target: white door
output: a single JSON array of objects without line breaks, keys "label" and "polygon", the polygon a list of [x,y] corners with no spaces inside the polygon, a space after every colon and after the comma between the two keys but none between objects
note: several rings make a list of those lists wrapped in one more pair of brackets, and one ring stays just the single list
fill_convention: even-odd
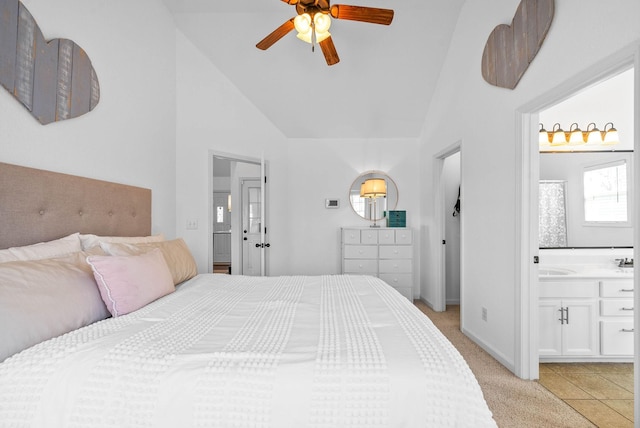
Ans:
[{"label": "white door", "polygon": [[264,220],[265,216],[264,197],[264,182],[259,178],[253,179],[243,179],[241,183],[242,195],[242,245],[243,275],[256,276],[264,276],[266,273],[266,268],[265,250],[269,244],[265,244],[265,238],[266,228]]}]

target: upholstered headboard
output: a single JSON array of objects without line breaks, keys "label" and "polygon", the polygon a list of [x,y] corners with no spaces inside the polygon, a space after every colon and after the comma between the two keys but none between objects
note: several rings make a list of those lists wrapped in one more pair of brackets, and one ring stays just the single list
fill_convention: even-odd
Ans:
[{"label": "upholstered headboard", "polygon": [[47,171],[8,164],[0,162],[0,249],[31,244],[59,238],[77,232],[108,236],[144,236],[151,234],[151,190],[142,188]]}]

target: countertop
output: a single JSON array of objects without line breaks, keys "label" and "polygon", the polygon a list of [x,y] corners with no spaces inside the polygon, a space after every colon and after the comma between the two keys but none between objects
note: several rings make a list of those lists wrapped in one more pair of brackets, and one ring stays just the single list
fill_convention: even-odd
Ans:
[{"label": "countertop", "polygon": [[540,279],[587,278],[617,278],[622,279],[634,277],[634,271],[633,267],[618,267],[614,265],[566,265],[560,266],[544,265],[540,265],[538,270]]}]

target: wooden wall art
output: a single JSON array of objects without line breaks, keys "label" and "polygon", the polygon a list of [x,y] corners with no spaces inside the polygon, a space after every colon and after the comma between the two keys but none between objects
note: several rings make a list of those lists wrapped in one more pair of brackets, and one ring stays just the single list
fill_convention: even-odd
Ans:
[{"label": "wooden wall art", "polygon": [[0,0],[0,84],[22,103],[41,124],[46,124],[76,117],[91,111],[99,103],[100,91],[97,76],[89,58],[84,50],[72,41],[67,39],[57,39],[45,41],[42,33],[31,14],[19,0]]},{"label": "wooden wall art", "polygon": [[485,80],[492,85],[505,88],[514,89],[541,47],[553,20],[554,12],[554,0],[522,0],[510,25],[502,24],[495,27],[489,37],[484,49],[482,60],[482,75]]}]

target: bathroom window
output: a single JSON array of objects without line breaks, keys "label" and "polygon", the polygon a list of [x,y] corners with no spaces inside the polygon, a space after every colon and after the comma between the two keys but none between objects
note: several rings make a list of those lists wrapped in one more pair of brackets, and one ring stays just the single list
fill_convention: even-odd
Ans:
[{"label": "bathroom window", "polygon": [[584,218],[586,223],[627,223],[629,219],[628,210],[627,164],[624,160],[616,162],[586,167],[583,172],[584,194]]}]

